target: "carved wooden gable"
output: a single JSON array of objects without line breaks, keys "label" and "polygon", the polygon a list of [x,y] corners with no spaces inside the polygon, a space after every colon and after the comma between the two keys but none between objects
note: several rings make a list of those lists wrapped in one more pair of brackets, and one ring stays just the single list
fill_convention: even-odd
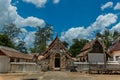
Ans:
[{"label": "carved wooden gable", "polygon": [[43,57],[44,55],[44,60],[47,60],[48,62],[48,64],[46,65],[48,65],[50,70],[52,70],[56,68],[63,69],[65,69],[67,67],[67,63],[71,61],[72,61],[72,57],[69,56],[68,52],[65,47],[59,39],[57,36],[54,41],[50,44],[48,48],[42,55]]}]

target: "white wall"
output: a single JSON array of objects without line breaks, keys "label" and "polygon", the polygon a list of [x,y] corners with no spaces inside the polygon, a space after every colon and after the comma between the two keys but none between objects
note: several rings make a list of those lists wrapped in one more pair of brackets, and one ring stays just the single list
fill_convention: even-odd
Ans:
[{"label": "white wall", "polygon": [[111,53],[112,55],[113,60],[109,60],[109,61],[113,61],[114,62],[118,61],[116,57],[119,56],[120,58],[120,51],[114,51]]},{"label": "white wall", "polygon": [[41,70],[41,66],[36,64],[37,63],[27,62],[12,62],[10,63],[11,65],[10,72],[40,72]]},{"label": "white wall", "polygon": [[0,54],[0,73],[7,72],[9,71],[10,67],[9,57],[5,56],[1,56]]}]

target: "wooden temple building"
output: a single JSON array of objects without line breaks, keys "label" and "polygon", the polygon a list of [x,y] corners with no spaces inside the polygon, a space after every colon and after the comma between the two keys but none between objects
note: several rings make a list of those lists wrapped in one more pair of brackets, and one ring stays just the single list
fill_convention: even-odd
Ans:
[{"label": "wooden temple building", "polygon": [[[88,62],[88,55],[89,53],[93,53],[97,54],[98,53],[105,54],[105,59],[107,60],[109,56],[109,54],[107,54],[106,48],[104,44],[105,43],[103,43],[98,39],[96,37],[96,39],[89,42],[84,46],[82,50],[81,50],[79,55],[77,55],[78,60],[81,62]],[[93,58],[94,58],[94,57],[93,56]]]},{"label": "wooden temple building", "polygon": [[48,70],[65,70],[68,66],[72,64],[73,60],[71,56],[69,54],[67,50],[63,44],[58,37],[58,35],[49,46],[47,50],[40,55],[39,54],[38,59],[42,66],[45,65],[46,65]]}]

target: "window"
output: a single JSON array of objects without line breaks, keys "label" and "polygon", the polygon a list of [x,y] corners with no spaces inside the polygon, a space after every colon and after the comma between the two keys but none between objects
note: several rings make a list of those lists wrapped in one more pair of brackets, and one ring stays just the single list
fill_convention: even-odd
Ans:
[{"label": "window", "polygon": [[10,58],[10,62],[14,62],[14,58]]}]

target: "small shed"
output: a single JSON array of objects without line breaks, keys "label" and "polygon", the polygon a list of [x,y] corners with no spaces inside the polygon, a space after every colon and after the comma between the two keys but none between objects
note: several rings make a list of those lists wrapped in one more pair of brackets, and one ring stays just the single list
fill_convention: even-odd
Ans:
[{"label": "small shed", "polygon": [[[92,53],[99,54],[97,53],[101,54],[105,54],[106,56],[106,61],[107,59],[109,56],[109,55],[106,50],[106,48],[103,42],[101,41],[97,38],[96,39],[89,42],[84,46],[82,50],[81,50],[79,55],[77,55],[77,58],[82,62],[88,62],[88,54],[90,53]],[[92,58],[94,58],[93,56]]]},{"label": "small shed", "polygon": [[0,72],[8,72],[10,69],[10,62],[28,62],[32,61],[32,57],[34,57],[32,55],[28,55],[20,52],[14,49],[8,47],[0,46]]},{"label": "small shed", "polygon": [[47,50],[38,56],[38,59],[39,61],[45,63],[40,65],[43,65],[41,66],[46,65],[49,70],[64,70],[69,66],[72,64],[73,60],[72,58],[69,54],[67,50],[63,44],[58,37],[58,35],[49,46]]}]

